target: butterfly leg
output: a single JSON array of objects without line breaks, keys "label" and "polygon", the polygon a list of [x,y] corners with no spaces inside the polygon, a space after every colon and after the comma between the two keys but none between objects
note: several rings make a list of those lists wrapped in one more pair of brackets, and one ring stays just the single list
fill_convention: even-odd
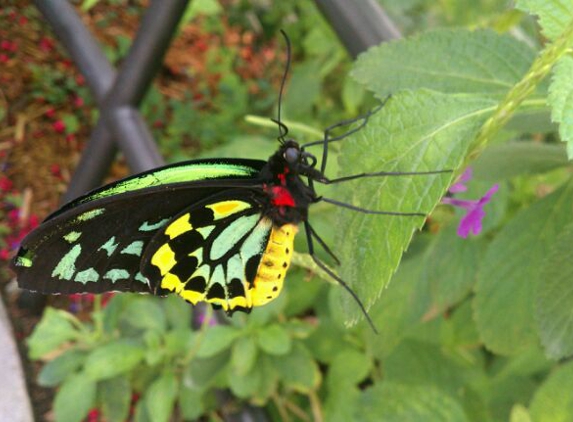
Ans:
[{"label": "butterfly leg", "polygon": [[313,231],[309,224],[305,220],[304,224],[306,233],[309,254],[317,266],[327,273],[331,277],[339,283],[352,297],[358,305],[361,311],[365,317],[371,327],[376,334],[378,334],[377,330],[374,323],[369,315],[362,302],[356,294],[347,283],[338,276],[315,255],[312,235]]}]

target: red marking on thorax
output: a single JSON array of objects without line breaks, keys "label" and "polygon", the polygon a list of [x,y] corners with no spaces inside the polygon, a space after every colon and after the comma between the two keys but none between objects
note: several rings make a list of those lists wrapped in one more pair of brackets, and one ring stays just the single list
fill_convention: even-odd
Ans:
[{"label": "red marking on thorax", "polygon": [[289,170],[288,166],[286,166],[284,167],[284,171],[283,173],[279,173],[277,176],[282,186],[286,186],[286,176],[289,172]]},{"label": "red marking on thorax", "polygon": [[276,206],[283,207],[295,207],[295,201],[290,192],[285,188],[281,186],[273,186],[272,189],[272,204]]}]

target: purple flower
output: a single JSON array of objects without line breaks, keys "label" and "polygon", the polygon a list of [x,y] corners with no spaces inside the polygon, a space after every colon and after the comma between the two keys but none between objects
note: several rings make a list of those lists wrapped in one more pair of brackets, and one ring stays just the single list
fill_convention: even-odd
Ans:
[{"label": "purple flower", "polygon": [[[470,200],[458,199],[451,197],[446,197],[442,198],[442,203],[462,208],[466,210],[466,214],[461,220],[457,231],[457,235],[465,239],[469,234],[478,235],[482,229],[482,221],[485,216],[484,206],[490,201],[494,193],[499,189],[499,185],[495,184],[489,189],[483,197],[478,200]],[[468,168],[450,188],[449,193],[466,192],[467,188],[464,183],[470,180],[472,176],[471,168]]]},{"label": "purple flower", "polygon": [[465,186],[465,182],[470,181],[473,176],[473,172],[471,167],[468,167],[458,178],[454,184],[449,187],[448,192],[451,193],[456,193],[463,192],[467,191],[467,187]]}]

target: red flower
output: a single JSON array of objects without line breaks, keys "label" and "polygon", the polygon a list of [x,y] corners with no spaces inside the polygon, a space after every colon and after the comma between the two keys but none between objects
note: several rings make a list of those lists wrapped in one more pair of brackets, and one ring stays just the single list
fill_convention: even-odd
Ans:
[{"label": "red flower", "polygon": [[99,420],[99,410],[97,409],[92,409],[88,414],[88,422],[98,422]]},{"label": "red flower", "polygon": [[84,105],[84,101],[82,97],[76,96],[75,96],[73,100],[73,104],[77,107],[80,107]]},{"label": "red flower", "polygon": [[50,171],[52,174],[54,176],[59,179],[61,179],[62,178],[61,169],[59,165],[57,164],[52,164],[50,167]]},{"label": "red flower", "polygon": [[1,53],[3,54],[0,54],[0,62],[2,63],[6,63],[9,59],[9,57],[5,54]]},{"label": "red flower", "polygon": [[41,50],[45,52],[49,52],[53,50],[54,48],[55,43],[52,39],[47,37],[44,37],[40,39],[39,44]]},{"label": "red flower", "polygon": [[53,108],[48,108],[50,109],[46,110],[45,115],[49,118],[53,118],[55,115],[55,109]]},{"label": "red flower", "polygon": [[5,176],[1,176],[0,179],[0,191],[7,192],[12,189],[13,185],[12,181]]},{"label": "red flower", "polygon": [[5,248],[1,249],[0,250],[0,260],[4,260],[4,261],[8,260],[10,256],[10,252],[9,249]]},{"label": "red flower", "polygon": [[37,215],[33,214],[29,216],[29,225],[30,229],[32,229],[36,228],[39,224],[39,219]]},{"label": "red flower", "polygon": [[53,129],[58,133],[62,133],[64,132],[66,128],[65,123],[61,120],[56,120],[52,125]]}]

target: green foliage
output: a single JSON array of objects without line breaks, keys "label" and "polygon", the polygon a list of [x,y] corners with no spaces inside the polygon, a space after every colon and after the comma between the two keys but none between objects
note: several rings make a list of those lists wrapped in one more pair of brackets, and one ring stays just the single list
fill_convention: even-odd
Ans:
[{"label": "green foliage", "polygon": [[526,72],[535,56],[534,49],[508,35],[500,35],[490,30],[480,30],[471,32],[463,29],[437,30],[410,38],[379,45],[360,56],[351,74],[381,98],[398,90],[426,88],[445,93],[463,93],[495,97],[503,96]]},{"label": "green foliage", "polygon": [[542,263],[539,277],[540,283],[536,292],[535,313],[541,340],[549,357],[559,359],[573,355],[573,292],[570,281],[573,274],[573,269],[568,249],[573,239],[573,224],[568,224],[554,241],[550,252]]},{"label": "green foliage", "polygon": [[571,85],[571,79],[573,76],[573,59],[569,56],[564,56],[556,65],[553,74],[553,78],[548,99],[552,107],[552,120],[559,124],[559,133],[562,141],[567,143],[567,153],[569,158],[573,158],[573,123],[570,118],[573,114],[573,89]]},{"label": "green foliage", "polygon": [[[472,141],[484,120],[493,109],[493,101],[488,99],[445,94],[425,90],[417,92],[402,92],[394,95],[380,111],[370,119],[368,126],[343,144],[340,157],[340,174],[351,174],[356,172],[356,164],[360,163],[361,171],[374,172],[384,166],[385,171],[412,172],[458,168],[462,163]],[[415,230],[424,225],[423,217],[371,216],[340,209],[339,214],[341,222],[337,250],[347,259],[341,273],[369,308],[379,297],[398,265],[402,253],[408,245]],[[430,213],[451,183],[452,174],[446,173],[428,176],[373,178],[348,183],[340,189],[342,200],[369,209],[403,212],[417,212]],[[344,310],[348,320],[356,320],[360,315],[353,300],[344,294]],[[347,241],[347,233],[352,233],[366,248]],[[370,151],[381,151],[375,155]]]}]

